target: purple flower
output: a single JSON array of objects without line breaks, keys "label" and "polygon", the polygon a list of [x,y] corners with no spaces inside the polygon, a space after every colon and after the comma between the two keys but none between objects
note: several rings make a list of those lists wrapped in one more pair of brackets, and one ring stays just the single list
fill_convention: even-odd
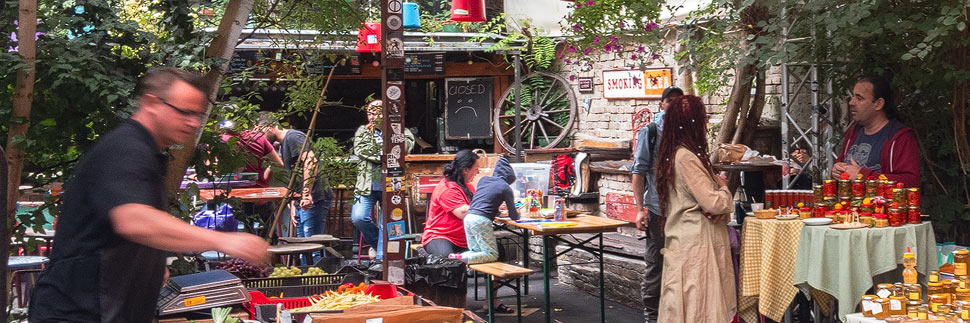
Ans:
[{"label": "purple flower", "polygon": [[658,24],[654,22],[651,22],[644,27],[645,31],[649,32],[655,29],[659,26]]},{"label": "purple flower", "polygon": [[565,64],[571,64],[571,60],[568,58],[567,57],[564,61]]},{"label": "purple flower", "polygon": [[572,53],[576,51],[576,48],[573,46],[569,46],[567,49],[568,52]]},{"label": "purple flower", "polygon": [[576,77],[575,75],[570,75],[569,79],[571,80],[569,81],[574,81]]},{"label": "purple flower", "polygon": [[578,9],[582,8],[582,4],[580,3],[576,3],[575,6],[576,9]]},{"label": "purple flower", "polygon": [[621,22],[619,24],[620,29],[621,28],[625,28],[625,23]]},{"label": "purple flower", "polygon": [[583,50],[583,53],[586,55],[590,54],[592,50],[592,48],[587,48]]},{"label": "purple flower", "polygon": [[621,52],[623,48],[623,46],[619,45],[614,45],[614,50],[617,52]]},{"label": "purple flower", "polygon": [[632,54],[631,57],[631,59],[635,60],[639,58],[638,57],[636,54]]},{"label": "purple flower", "polygon": [[596,36],[593,41],[594,44],[599,44],[600,40],[600,37],[598,36]]},{"label": "purple flower", "polygon": [[652,57],[652,59],[659,59],[661,56],[658,54],[653,54]]},{"label": "purple flower", "polygon": [[591,0],[592,1],[587,1],[586,4],[588,6],[592,6],[596,3],[595,2]]},{"label": "purple flower", "polygon": [[612,50],[612,46],[610,44],[606,44],[604,47],[605,52],[606,51],[610,51]]},{"label": "purple flower", "polygon": [[643,46],[638,46],[637,52],[642,53],[646,52],[645,51],[645,47]]},{"label": "purple flower", "polygon": [[577,32],[581,30],[581,29],[580,25],[576,24],[575,23],[572,27],[573,30]]}]

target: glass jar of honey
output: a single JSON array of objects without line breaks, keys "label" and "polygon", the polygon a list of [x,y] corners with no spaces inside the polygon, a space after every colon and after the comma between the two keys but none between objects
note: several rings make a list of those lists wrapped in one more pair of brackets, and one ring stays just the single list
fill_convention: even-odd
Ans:
[{"label": "glass jar of honey", "polygon": [[946,295],[948,297],[947,302],[949,303],[953,301],[953,294],[955,291],[955,287],[952,280],[943,280],[941,281],[942,285],[942,293]]},{"label": "glass jar of honey", "polygon": [[909,301],[907,305],[907,316],[912,319],[918,319],[918,310],[921,304],[921,302],[915,301]]},{"label": "glass jar of honey", "polygon": [[896,295],[890,297],[889,302],[889,314],[894,316],[899,315],[907,315],[907,308],[908,302],[904,296],[894,296]]},{"label": "glass jar of honey", "polygon": [[968,273],[968,267],[970,267],[970,250],[964,249],[953,251],[954,276],[958,277],[961,276],[966,276],[970,273]]},{"label": "glass jar of honey", "polygon": [[928,319],[929,307],[928,305],[920,305],[918,309],[918,319],[919,319],[923,320]]},{"label": "glass jar of honey", "polygon": [[930,294],[929,297],[929,301],[930,311],[935,312],[933,313],[937,312],[937,309],[939,305],[943,305],[948,304],[948,298],[946,295],[942,294]]},{"label": "glass jar of honey", "polygon": [[872,311],[873,317],[879,320],[882,320],[890,316],[889,309],[889,299],[885,298],[877,298],[872,306]]},{"label": "glass jar of honey", "polygon": [[907,291],[907,299],[913,301],[922,301],[922,289],[920,285],[918,284],[914,284],[916,285],[912,285],[908,286]]},{"label": "glass jar of honey", "polygon": [[875,295],[879,298],[888,298],[893,295],[894,288],[893,284],[884,283],[882,284],[878,284],[877,286]]},{"label": "glass jar of honey", "polygon": [[954,295],[955,301],[963,301],[970,302],[970,288],[956,288],[955,291]]},{"label": "glass jar of honey", "polygon": [[951,306],[948,304],[939,304],[934,312],[935,313],[939,316],[943,316],[950,313],[951,311]]},{"label": "glass jar of honey", "polygon": [[906,215],[898,208],[890,208],[888,214],[888,221],[890,226],[896,227],[901,226],[906,223]]},{"label": "glass jar of honey", "polygon": [[958,302],[958,310],[960,319],[964,320],[965,322],[970,321],[970,302]]},{"label": "glass jar of honey", "polygon": [[862,302],[861,304],[863,309],[862,313],[864,317],[873,317],[872,310],[873,305],[875,301],[878,298],[874,295],[866,295],[862,298]]},{"label": "glass jar of honey", "polygon": [[892,189],[892,197],[893,201],[897,203],[899,207],[905,207],[907,206],[907,202],[906,193],[904,189],[899,188],[896,188]]},{"label": "glass jar of honey", "polygon": [[928,275],[928,282],[939,282],[940,276],[938,271],[930,271]]},{"label": "glass jar of honey", "polygon": [[920,224],[921,222],[921,212],[920,207],[916,206],[909,206],[907,212],[907,223],[912,224]]},{"label": "glass jar of honey", "polygon": [[918,188],[911,188],[907,189],[907,204],[910,206],[919,206],[920,204],[920,192]]},{"label": "glass jar of honey", "polygon": [[856,180],[852,180],[851,184],[852,196],[855,197],[864,197],[866,192],[865,180],[858,179]]}]

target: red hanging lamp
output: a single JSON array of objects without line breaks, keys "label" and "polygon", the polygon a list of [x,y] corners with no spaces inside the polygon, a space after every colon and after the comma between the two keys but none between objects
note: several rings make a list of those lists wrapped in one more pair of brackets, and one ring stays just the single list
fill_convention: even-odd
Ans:
[{"label": "red hanging lamp", "polygon": [[485,0],[453,0],[452,3],[451,14],[450,18],[452,21],[465,22],[485,22]]}]

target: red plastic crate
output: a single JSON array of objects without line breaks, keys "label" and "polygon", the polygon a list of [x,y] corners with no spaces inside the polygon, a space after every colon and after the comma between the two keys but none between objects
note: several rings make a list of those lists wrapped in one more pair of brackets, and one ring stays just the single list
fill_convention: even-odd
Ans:
[{"label": "red plastic crate", "polygon": [[250,319],[256,319],[255,307],[258,305],[275,304],[282,304],[283,309],[292,309],[302,307],[310,306],[311,304],[308,297],[287,298],[271,299],[265,296],[262,292],[256,291],[249,291],[252,300],[245,306],[250,316]]}]

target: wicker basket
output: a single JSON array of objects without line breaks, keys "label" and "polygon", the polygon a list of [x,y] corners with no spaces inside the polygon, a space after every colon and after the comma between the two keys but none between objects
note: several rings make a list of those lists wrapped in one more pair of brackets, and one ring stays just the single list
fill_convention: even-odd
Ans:
[{"label": "wicker basket", "polygon": [[774,209],[762,209],[764,210],[760,210],[754,211],[754,213],[755,217],[759,219],[774,219],[775,215],[777,215],[778,211]]}]

